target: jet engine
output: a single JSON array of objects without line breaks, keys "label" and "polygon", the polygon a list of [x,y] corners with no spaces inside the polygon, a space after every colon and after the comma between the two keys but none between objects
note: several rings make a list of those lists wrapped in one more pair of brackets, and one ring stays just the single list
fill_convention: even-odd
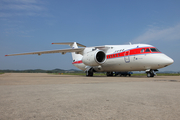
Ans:
[{"label": "jet engine", "polygon": [[85,65],[92,66],[97,66],[103,64],[106,60],[106,55],[103,51],[97,50],[96,51],[92,51],[87,53],[83,55],[82,61]]}]

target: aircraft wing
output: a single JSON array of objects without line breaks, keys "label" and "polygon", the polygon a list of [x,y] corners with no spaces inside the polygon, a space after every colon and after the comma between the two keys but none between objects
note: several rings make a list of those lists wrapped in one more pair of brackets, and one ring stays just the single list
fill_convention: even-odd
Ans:
[{"label": "aircraft wing", "polygon": [[6,56],[10,56],[23,55],[29,55],[36,54],[40,55],[43,54],[56,53],[60,53],[64,54],[68,52],[77,52],[75,53],[79,54],[86,48],[75,48],[73,49],[68,49],[54,50],[46,51],[36,52],[24,53],[14,54],[4,55]]},{"label": "aircraft wing", "polygon": [[111,48],[107,46],[95,46],[96,49],[99,49],[105,51]]}]

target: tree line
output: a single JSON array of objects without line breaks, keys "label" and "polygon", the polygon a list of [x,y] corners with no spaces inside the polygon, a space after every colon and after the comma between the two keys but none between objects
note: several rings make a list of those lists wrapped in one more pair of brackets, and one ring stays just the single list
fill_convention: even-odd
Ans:
[{"label": "tree line", "polygon": [[83,72],[78,70],[73,69],[69,70],[58,69],[48,70],[37,69],[31,70],[33,69],[23,70],[11,70],[7,69],[9,70],[0,70],[0,73],[68,73],[79,72]]}]

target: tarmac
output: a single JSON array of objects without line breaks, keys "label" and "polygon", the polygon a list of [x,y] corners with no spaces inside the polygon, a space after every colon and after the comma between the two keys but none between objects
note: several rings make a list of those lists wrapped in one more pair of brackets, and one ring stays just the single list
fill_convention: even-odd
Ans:
[{"label": "tarmac", "polygon": [[180,76],[156,76],[153,78],[147,78],[146,76],[138,77],[100,77],[96,76],[92,77],[79,76],[67,75],[55,75],[43,73],[7,73],[0,75],[0,120],[70,120],[180,120]]}]

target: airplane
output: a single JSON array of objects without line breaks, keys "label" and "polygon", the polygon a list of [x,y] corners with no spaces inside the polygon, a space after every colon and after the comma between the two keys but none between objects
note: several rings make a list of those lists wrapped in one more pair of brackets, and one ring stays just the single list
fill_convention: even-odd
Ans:
[{"label": "airplane", "polygon": [[158,69],[166,67],[170,65],[174,62],[174,60],[161,52],[155,47],[151,45],[147,44],[131,44],[131,43],[127,45],[107,45],[101,46],[87,47],[81,44],[74,42],[66,42],[62,43],[51,43],[53,44],[64,45],[68,45],[72,48],[68,49],[52,50],[48,51],[34,52],[26,53],[14,54],[4,55],[6,56],[27,55],[36,54],[40,55],[42,54],[55,53],[59,53],[66,54],[67,52],[71,52],[73,61],[72,64],[76,67],[86,72],[86,76],[93,76],[94,71],[95,72],[106,72],[107,77],[108,76],[113,76],[114,71],[115,72],[138,71],[144,71],[147,73],[147,77],[153,77],[157,74],[154,72],[158,71]]}]

